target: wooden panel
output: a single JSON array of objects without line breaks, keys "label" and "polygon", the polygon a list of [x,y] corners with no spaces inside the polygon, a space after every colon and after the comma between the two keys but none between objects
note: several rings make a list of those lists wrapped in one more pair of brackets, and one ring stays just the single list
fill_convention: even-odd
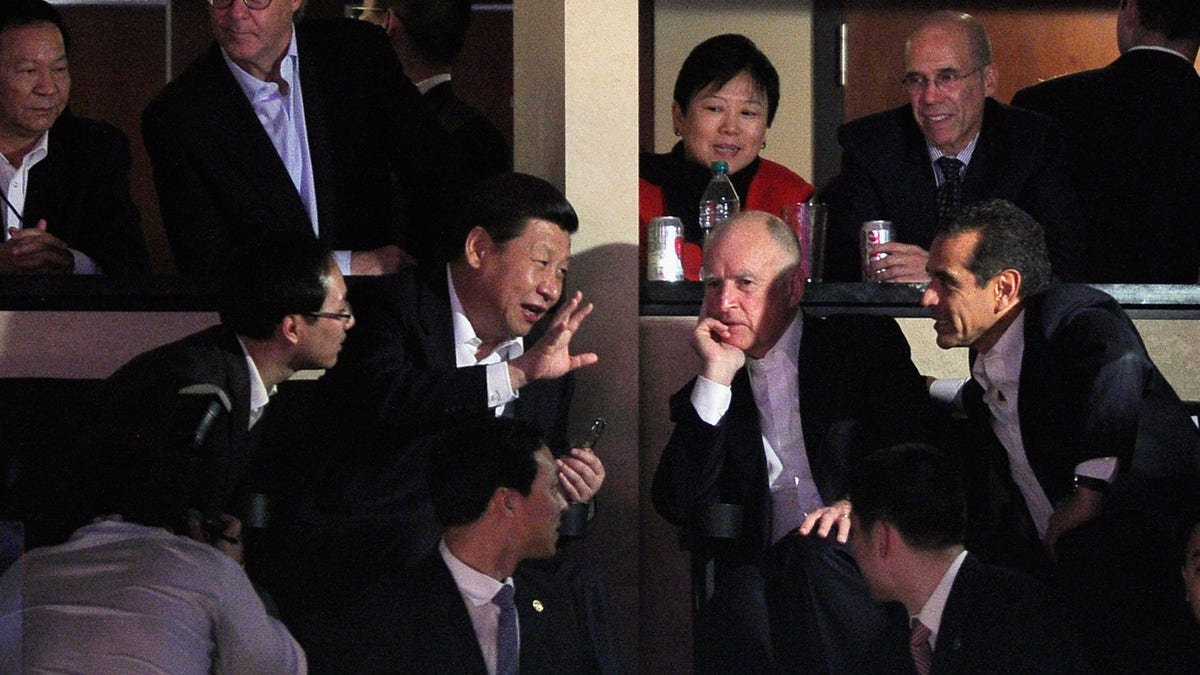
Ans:
[{"label": "wooden panel", "polygon": [[872,3],[857,0],[846,4],[845,17],[847,28],[847,83],[845,87],[844,119],[848,120],[906,103],[907,99],[898,83],[904,73],[903,46],[905,37],[929,10],[952,7],[971,13],[983,23],[991,37],[994,62],[1001,74],[995,98],[1006,103],[1019,88],[1053,76],[1103,66],[1117,57],[1115,32],[1116,10],[1108,3],[1095,3],[1104,6],[1040,6],[994,9],[995,2],[959,2],[952,5],[945,2],[919,1],[881,8]]}]

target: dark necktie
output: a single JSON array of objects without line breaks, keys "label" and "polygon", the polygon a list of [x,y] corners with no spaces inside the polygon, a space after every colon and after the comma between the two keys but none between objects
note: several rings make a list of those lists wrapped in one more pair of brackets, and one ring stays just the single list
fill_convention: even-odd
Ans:
[{"label": "dark necktie", "polygon": [[932,649],[930,645],[931,630],[918,620],[913,623],[910,641],[910,651],[916,671],[919,675],[929,675],[932,659]]},{"label": "dark necktie", "polygon": [[944,181],[938,188],[936,197],[938,221],[939,226],[944,226],[952,220],[960,208],[962,200],[961,175],[965,165],[958,159],[947,156],[938,157],[936,162],[942,173]]},{"label": "dark necktie", "polygon": [[497,663],[496,671],[497,675],[517,675],[519,665],[519,637],[517,627],[517,612],[514,600],[514,587],[505,583],[492,599],[492,603],[496,604],[500,609],[497,634]]}]

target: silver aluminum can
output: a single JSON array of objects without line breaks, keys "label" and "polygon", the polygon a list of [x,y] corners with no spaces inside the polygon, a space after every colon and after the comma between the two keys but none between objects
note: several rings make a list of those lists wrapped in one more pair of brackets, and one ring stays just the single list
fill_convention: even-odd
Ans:
[{"label": "silver aluminum can", "polygon": [[871,220],[863,223],[860,232],[860,250],[864,269],[873,261],[880,260],[886,257],[887,253],[868,254],[868,247],[891,242],[894,238],[894,227],[892,222],[887,220]]},{"label": "silver aluminum can", "polygon": [[673,216],[654,217],[649,223],[647,235],[647,267],[646,276],[649,281],[683,281],[685,277],[682,261],[683,227],[681,220]]}]

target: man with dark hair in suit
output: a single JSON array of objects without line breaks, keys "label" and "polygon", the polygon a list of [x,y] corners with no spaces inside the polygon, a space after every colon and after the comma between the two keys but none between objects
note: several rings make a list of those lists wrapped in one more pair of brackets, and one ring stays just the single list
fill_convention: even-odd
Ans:
[{"label": "man with dark hair in suit", "polygon": [[570,596],[551,575],[518,563],[555,555],[559,521],[568,506],[555,459],[533,425],[509,418],[486,417],[452,430],[436,441],[428,473],[428,487],[434,510],[445,531],[440,541],[409,571],[394,570],[388,577],[389,587],[372,594],[373,600],[363,608],[352,608],[365,630],[354,630],[355,672],[488,673],[548,673],[598,673],[593,655],[577,624]]},{"label": "man with dark hair in suit", "polygon": [[[333,367],[354,317],[346,298],[346,284],[331,256],[314,238],[300,235],[269,237],[236,250],[228,262],[219,297],[221,324],[139,355],[112,374],[97,392],[97,412],[87,424],[119,429],[177,423],[194,430],[206,405],[214,405],[215,419],[197,451],[202,480],[197,483],[191,505],[210,518],[235,511],[245,494],[263,489],[261,476],[248,476],[266,425],[261,422],[277,386],[299,370]],[[186,405],[194,397],[202,406]]]},{"label": "man with dark hair in suit", "polygon": [[[1054,274],[1067,279],[1079,277],[1084,271],[1081,215],[1071,183],[1063,143],[1052,119],[1002,105],[991,98],[999,79],[985,27],[968,14],[946,11],[929,14],[905,42],[903,87],[911,104],[855,120],[840,127],[838,135],[842,150],[842,170],[827,188],[824,199],[830,206],[827,279],[853,282],[865,277],[875,281],[926,282],[925,261],[935,232],[960,206],[995,196],[1016,202],[1045,224]],[[872,249],[871,254],[887,254],[862,267],[858,230],[865,221],[880,219],[894,222],[895,240]]]},{"label": "man with dark hair in suit", "polygon": [[1200,238],[1195,237],[1200,220],[1200,191],[1195,189],[1194,166],[1200,150],[1200,79],[1194,66],[1200,46],[1200,4],[1192,0],[1122,0],[1117,18],[1117,41],[1121,56],[1107,67],[1059,77],[1017,91],[1012,104],[1046,114],[1060,121],[1068,143],[1074,181],[1088,225],[1086,244],[1090,281],[1108,283],[1162,283],[1195,284],[1200,276]]},{"label": "man with dark hair in suit", "polygon": [[149,273],[149,261],[136,207],[131,200],[128,179],[131,162],[128,140],[116,127],[72,115],[68,108],[71,84],[68,61],[69,39],[61,15],[44,0],[7,0],[0,9],[0,198],[0,273],[144,275]]},{"label": "man with dark hair in suit", "polygon": [[[154,99],[143,112],[143,133],[153,167],[165,227],[180,273],[210,277],[218,272],[224,256],[236,245],[268,232],[304,233],[330,247],[343,274],[381,274],[431,254],[437,223],[458,187],[457,155],[421,105],[419,93],[405,78],[381,30],[363,23],[342,19],[293,23],[305,0],[210,0],[210,17],[216,43]],[[401,210],[398,193],[406,196]]]},{"label": "man with dark hair in suit", "polygon": [[979,562],[963,545],[967,514],[964,487],[956,465],[937,448],[919,443],[889,447],[872,453],[852,471],[847,485],[853,501],[851,551],[875,600],[901,603],[907,612],[897,617],[893,631],[865,654],[861,672],[929,675],[940,673],[1029,673],[1086,672],[1072,657],[1070,635],[1038,583],[1015,572]]},{"label": "man with dark hair in suit", "polygon": [[703,672],[845,672],[861,649],[885,624],[883,612],[873,603],[845,547],[851,510],[845,483],[849,469],[870,451],[898,442],[921,439],[925,430],[927,393],[899,327],[891,318],[847,315],[816,317],[799,310],[804,288],[797,238],[782,220],[765,212],[747,211],[722,225],[705,248],[705,298],[691,342],[702,362],[700,375],[672,397],[670,407],[675,427],[654,476],[652,492],[655,508],[664,518],[696,535],[697,525],[713,507],[731,505],[742,513],[740,532],[714,548],[715,572],[712,597],[702,609],[697,637],[704,651],[697,666]]},{"label": "man with dark hair in suit", "polygon": [[934,241],[927,267],[932,280],[922,300],[932,311],[938,346],[973,348],[972,378],[957,392],[973,433],[963,452],[976,502],[978,531],[967,543],[985,559],[1017,565],[1046,576],[1085,622],[1094,649],[1114,648],[1144,630],[1177,601],[1176,571],[1161,552],[1169,549],[1175,518],[1200,500],[1200,435],[1181,402],[1148,355],[1134,325],[1110,296],[1082,285],[1050,284],[1050,267],[1040,224],[1008,201],[992,200],[967,207]]},{"label": "man with dark hair in suit", "polygon": [[360,18],[381,25],[387,33],[406,75],[414,82],[438,123],[447,133],[462,153],[468,170],[479,179],[512,170],[512,153],[504,136],[484,114],[458,97],[452,86],[452,67],[462,49],[471,20],[471,0],[366,0]]},{"label": "man with dark hair in suit", "polygon": [[[347,341],[342,360],[319,381],[319,400],[329,401],[321,426],[344,451],[334,457],[318,456],[308,502],[291,509],[298,552],[291,567],[305,574],[289,592],[297,603],[297,620],[320,622],[322,611],[311,606],[340,606],[373,575],[412,563],[437,542],[440,531],[426,487],[427,462],[436,434],[484,419],[506,415],[533,423],[558,459],[562,487],[570,502],[588,503],[604,481],[604,465],[592,451],[571,447],[566,434],[575,370],[598,362],[594,353],[571,354],[571,341],[592,309],[577,290],[557,310],[570,262],[570,237],[580,223],[572,206],[554,185],[530,175],[508,172],[483,181],[462,203],[446,229],[441,264],[409,268],[396,275],[360,280],[354,287],[358,326]],[[301,643],[323,631],[299,629]],[[285,614],[292,598],[280,598]]]}]

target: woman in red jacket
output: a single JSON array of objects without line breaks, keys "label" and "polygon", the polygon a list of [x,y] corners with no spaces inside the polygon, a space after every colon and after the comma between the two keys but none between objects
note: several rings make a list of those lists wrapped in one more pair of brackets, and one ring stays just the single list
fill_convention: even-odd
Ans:
[{"label": "woman in red jacket", "polygon": [[742,210],[761,210],[780,216],[783,204],[807,201],[814,188],[800,176],[780,164],[758,157],[779,104],[779,76],[772,64],[750,39],[736,33],[712,37],[695,47],[683,63],[675,84],[672,117],[676,136],[682,139],[666,154],[643,153],[640,158],[639,205],[642,256],[644,264],[646,226],[655,216],[672,215],[683,220],[685,241],[697,246],[684,261],[689,280],[698,278],[698,248],[703,238],[697,221],[699,200],[711,176],[711,163],[720,159],[728,163],[730,177],[740,198]]}]

